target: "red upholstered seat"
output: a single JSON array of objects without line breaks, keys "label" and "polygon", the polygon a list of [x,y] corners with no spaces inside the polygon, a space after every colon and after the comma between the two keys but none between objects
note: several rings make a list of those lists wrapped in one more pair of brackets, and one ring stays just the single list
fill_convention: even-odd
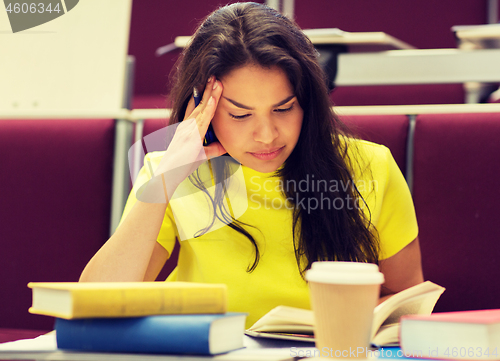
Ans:
[{"label": "red upholstered seat", "polygon": [[23,339],[27,339],[34,338],[46,333],[47,331],[28,330],[18,329],[8,329],[0,328],[0,343],[8,342]]},{"label": "red upholstered seat", "polygon": [[144,128],[143,132],[144,136],[145,136],[165,127],[168,126],[168,119],[148,119],[144,121]]},{"label": "red upholstered seat", "polygon": [[420,230],[420,239],[425,277],[447,288],[436,307],[436,311],[448,311],[472,309],[499,308],[500,302],[500,290],[497,285],[500,274],[500,232],[499,221],[500,189],[499,185],[500,173],[500,114],[485,114],[418,115],[416,123],[414,154],[414,179],[413,194]]},{"label": "red upholstered seat", "polygon": [[0,286],[2,290],[0,317],[0,327],[52,330],[53,319],[27,313],[31,303],[31,290],[27,288],[27,283],[35,281],[77,281],[85,265],[102,244],[107,240],[109,233],[114,137],[114,120],[77,119],[53,120],[36,119],[32,120],[0,120],[0,187],[2,191],[0,231],[1,240],[0,262],[3,272]]},{"label": "red upholstered seat", "polygon": [[358,136],[363,139],[387,146],[390,150],[395,160],[404,175],[405,174],[406,160],[406,149],[409,121],[407,116],[403,115],[354,115],[349,116],[342,116],[341,118],[351,129]]}]

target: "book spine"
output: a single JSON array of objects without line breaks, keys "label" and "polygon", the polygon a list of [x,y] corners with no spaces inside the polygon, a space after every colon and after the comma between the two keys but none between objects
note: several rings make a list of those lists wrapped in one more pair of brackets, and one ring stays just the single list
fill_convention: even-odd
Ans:
[{"label": "book spine", "polygon": [[96,352],[150,353],[185,354],[196,354],[209,355],[209,334],[211,323],[214,319],[214,315],[173,315],[171,316],[154,316],[134,318],[112,318],[78,319],[73,320],[57,319],[55,324],[57,345],[60,349]]},{"label": "book spine", "polygon": [[154,289],[130,290],[92,290],[73,292],[73,318],[100,317],[132,317],[154,315],[183,314],[210,314],[223,313],[227,311],[226,292],[225,288],[181,288],[164,290]]}]

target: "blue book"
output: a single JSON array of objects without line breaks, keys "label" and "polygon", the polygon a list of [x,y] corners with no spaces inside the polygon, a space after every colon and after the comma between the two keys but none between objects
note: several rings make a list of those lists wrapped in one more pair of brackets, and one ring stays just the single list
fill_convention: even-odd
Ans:
[{"label": "blue book", "polygon": [[57,318],[55,324],[57,343],[59,349],[79,351],[102,352],[137,353],[180,354],[194,354],[209,355],[223,353],[243,347],[243,342],[246,314],[240,313],[227,313],[225,314],[178,315],[166,315],[126,318],[107,318],[67,319]]}]

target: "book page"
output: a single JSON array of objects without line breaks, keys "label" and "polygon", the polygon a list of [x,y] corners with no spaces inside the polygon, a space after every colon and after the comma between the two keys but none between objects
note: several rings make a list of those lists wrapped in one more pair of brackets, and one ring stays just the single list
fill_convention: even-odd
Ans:
[{"label": "book page", "polygon": [[444,292],[444,288],[428,281],[402,291],[394,295],[376,307],[374,311],[374,316],[372,332],[372,339],[380,327],[384,324],[397,323],[402,315],[411,314],[430,314],[440,296]]},{"label": "book page", "polygon": [[266,314],[250,327],[249,330],[254,331],[262,331],[262,327],[272,325],[277,326],[282,326],[273,328],[277,331],[285,332],[290,330],[290,326],[305,325],[312,326],[314,323],[314,318],[313,311],[309,310],[285,306],[278,306]]},{"label": "book page", "polygon": [[389,347],[390,346],[399,346],[399,332],[400,324],[390,324],[388,325],[383,325],[379,330],[375,336],[371,341],[372,344],[379,346]]}]

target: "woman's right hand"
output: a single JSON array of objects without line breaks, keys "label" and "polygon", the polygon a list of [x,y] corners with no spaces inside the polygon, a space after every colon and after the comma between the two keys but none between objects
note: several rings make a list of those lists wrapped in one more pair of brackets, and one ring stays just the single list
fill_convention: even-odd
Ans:
[{"label": "woman's right hand", "polygon": [[203,140],[216,110],[218,102],[222,93],[222,84],[212,76],[207,83],[200,103],[196,108],[193,97],[189,102],[186,111],[187,116],[182,122],[178,124],[171,142],[158,165],[154,170],[153,177],[138,188],[136,195],[138,200],[148,203],[167,203],[180,183],[196,170],[199,166],[210,158],[218,157],[226,153],[225,148],[217,141],[203,148]]},{"label": "woman's right hand", "polygon": [[[215,114],[216,109],[223,90],[222,83],[213,76],[211,76],[208,81],[205,88],[202,99],[197,107],[195,107],[194,98],[191,98],[187,106],[185,114],[184,121],[194,118],[198,127],[201,139],[203,142],[209,126]],[[203,148],[208,159],[220,156],[226,153],[225,150],[218,140]]]}]

